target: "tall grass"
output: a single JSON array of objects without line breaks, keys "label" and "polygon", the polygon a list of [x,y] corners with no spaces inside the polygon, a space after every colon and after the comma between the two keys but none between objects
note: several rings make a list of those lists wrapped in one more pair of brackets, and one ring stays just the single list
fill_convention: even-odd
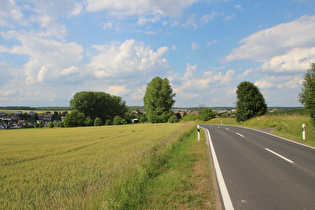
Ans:
[{"label": "tall grass", "polygon": [[56,128],[52,129],[8,130],[0,130],[0,205],[2,209],[83,209],[112,208],[125,209],[139,206],[145,200],[142,193],[147,179],[153,177],[156,171],[153,163],[163,164],[165,152],[187,132],[191,131],[193,124],[185,123],[177,123],[175,124],[151,124],[99,127],[70,128],[64,129]]},{"label": "tall grass", "polygon": [[148,183],[148,187],[145,188],[144,194],[147,195],[147,202],[142,207],[142,209],[215,209],[219,199],[215,197],[214,182],[209,169],[211,168],[209,163],[208,150],[204,134],[199,142],[196,138],[197,129],[195,128],[192,133],[188,133],[182,138],[180,142],[173,144],[164,157],[166,157],[165,162],[159,166],[157,172]]}]

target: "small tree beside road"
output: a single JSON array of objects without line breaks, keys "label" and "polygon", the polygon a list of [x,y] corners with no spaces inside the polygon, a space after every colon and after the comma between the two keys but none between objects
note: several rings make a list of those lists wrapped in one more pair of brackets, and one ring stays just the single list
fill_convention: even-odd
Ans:
[{"label": "small tree beside road", "polygon": [[253,117],[258,116],[264,115],[267,111],[267,106],[264,98],[257,86],[250,82],[246,81],[239,83],[236,93],[237,94],[236,109],[237,110],[236,117],[237,122],[242,122],[247,120]]},{"label": "small tree beside road", "polygon": [[312,63],[309,70],[305,73],[304,78],[303,84],[302,91],[299,95],[299,101],[303,104],[310,114],[313,124],[315,124],[315,63]]}]

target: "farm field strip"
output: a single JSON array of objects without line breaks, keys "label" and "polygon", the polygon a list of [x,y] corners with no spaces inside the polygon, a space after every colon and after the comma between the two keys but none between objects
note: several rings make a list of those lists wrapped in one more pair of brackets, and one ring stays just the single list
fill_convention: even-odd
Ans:
[{"label": "farm field strip", "polygon": [[[2,139],[0,140],[1,146],[0,151],[0,166],[8,165],[30,161],[54,155],[59,155],[65,153],[74,151],[106,141],[111,141],[115,139],[130,135],[131,131],[125,130],[116,130],[113,125],[111,129],[106,129],[101,133],[96,134],[97,130],[91,128],[85,128],[81,131],[72,128],[66,129],[60,128],[36,130],[36,137],[33,129],[19,130],[11,130],[1,132]],[[136,131],[138,136],[140,132],[144,132],[141,129]],[[1,156],[5,151],[5,156]]]},{"label": "farm field strip", "polygon": [[[83,144],[78,146],[74,145],[72,145],[76,147],[70,148],[64,148],[67,150],[61,151],[59,153],[58,149],[55,149],[50,152],[48,152],[45,154],[37,154],[35,151],[30,154],[30,155],[35,155],[31,157],[24,157],[24,159],[10,158],[3,159],[0,165],[6,166],[15,164],[22,163],[29,161],[33,161],[38,159],[45,158],[50,156],[54,156],[61,155],[67,153],[72,152],[89,147],[94,145],[99,144],[105,141],[107,140],[105,139],[114,139],[126,136],[129,134],[121,134],[119,135],[114,135],[106,137],[101,137],[99,138],[103,140],[94,141],[90,143]],[[17,153],[20,154],[24,154],[22,153]],[[23,151],[18,151],[21,152]]]},{"label": "farm field strip", "polygon": [[0,131],[0,159],[1,163],[0,180],[0,205],[7,208],[37,208],[41,207],[46,208],[61,208],[74,205],[78,207],[83,205],[94,195],[99,195],[110,189],[114,179],[120,176],[141,161],[148,157],[151,150],[166,141],[169,141],[169,137],[187,128],[187,124],[181,123],[175,124],[149,124],[118,126],[109,126],[74,128],[34,129],[25,129],[10,131]]}]

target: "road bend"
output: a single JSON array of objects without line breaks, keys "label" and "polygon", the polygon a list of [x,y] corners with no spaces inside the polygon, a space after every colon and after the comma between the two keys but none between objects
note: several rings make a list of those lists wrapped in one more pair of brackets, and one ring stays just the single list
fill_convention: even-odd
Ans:
[{"label": "road bend", "polygon": [[[201,127],[209,130],[210,137],[218,162],[230,201],[231,205],[226,206],[226,209],[281,209],[290,209],[294,210],[301,209],[315,209],[315,148],[301,145],[260,131],[233,126],[211,125],[202,125]],[[220,190],[222,195],[222,190],[220,185]]]}]

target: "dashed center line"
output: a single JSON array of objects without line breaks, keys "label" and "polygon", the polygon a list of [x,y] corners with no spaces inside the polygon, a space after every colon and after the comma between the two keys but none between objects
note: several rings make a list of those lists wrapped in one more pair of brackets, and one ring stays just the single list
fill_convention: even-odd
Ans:
[{"label": "dashed center line", "polygon": [[231,130],[229,128],[225,128],[227,130]]},{"label": "dashed center line", "polygon": [[292,164],[295,162],[291,160],[273,151],[267,148],[264,149],[271,153],[283,159]]},{"label": "dashed center line", "polygon": [[235,133],[238,135],[244,138],[244,135],[243,135],[239,133]]}]

